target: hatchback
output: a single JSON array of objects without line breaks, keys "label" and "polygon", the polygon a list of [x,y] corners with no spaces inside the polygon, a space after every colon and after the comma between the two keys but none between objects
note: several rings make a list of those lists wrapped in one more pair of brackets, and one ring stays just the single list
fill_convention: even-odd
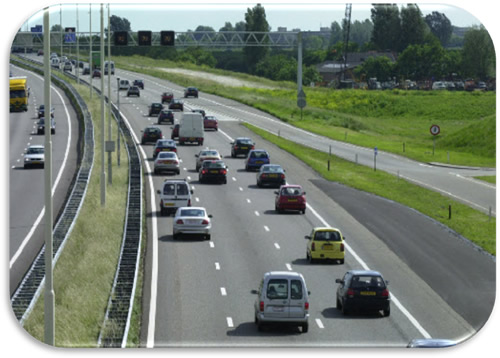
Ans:
[{"label": "hatchback", "polygon": [[101,78],[101,72],[98,70],[94,70],[92,74],[92,78]]},{"label": "hatchback", "polygon": [[134,79],[133,85],[138,87],[142,89],[144,89],[144,81],[142,80],[136,79],[135,81]]},{"label": "hatchback", "polygon": [[206,208],[200,207],[181,207],[177,209],[173,222],[173,238],[174,240],[178,239],[180,235],[190,235],[203,236],[207,240],[211,240],[211,227],[212,229],[211,221],[212,215],[207,214]]},{"label": "hatchback", "polygon": [[161,103],[169,103],[173,100],[174,96],[173,93],[169,92],[163,92],[161,96]]},{"label": "hatchback", "polygon": [[[45,118],[43,117],[39,119],[37,123],[37,134],[45,134]],[[51,134],[55,134],[56,132],[56,124],[54,119],[52,117],[51,119],[51,126],[50,124],[51,130]]]},{"label": "hatchback", "polygon": [[260,167],[259,171],[256,176],[257,187],[262,187],[266,185],[280,186],[286,184],[285,171],[280,165],[276,164],[265,164]]},{"label": "hatchback", "polygon": [[172,171],[176,173],[176,174],[180,174],[179,162],[179,158],[175,152],[159,152],[154,162],[154,173],[156,174],[163,171]]},{"label": "hatchback", "polygon": [[161,139],[157,140],[153,153],[153,158],[154,160],[157,156],[159,152],[165,152],[165,151],[169,152],[169,151],[177,153],[177,148],[175,140]]},{"label": "hatchback", "polygon": [[173,99],[172,99],[169,105],[168,109],[173,110],[178,110],[183,111],[183,102]]},{"label": "hatchback", "polygon": [[142,132],[143,132],[143,135],[141,140],[141,144],[145,144],[149,142],[151,142],[156,143],[158,139],[163,139],[163,137],[161,129],[157,127],[151,126],[145,128]]},{"label": "hatchback", "polygon": [[275,191],[276,196],[275,199],[275,209],[279,214],[285,210],[297,210],[305,214],[306,208],[306,200],[305,193],[300,185],[282,185],[279,191]]},{"label": "hatchback", "polygon": [[130,86],[127,91],[127,97],[134,96],[140,97],[140,92],[139,87],[134,85],[135,86]]},{"label": "hatchback", "polygon": [[159,115],[158,118],[158,124],[165,122],[172,124],[174,124],[174,113],[170,110],[162,110]]},{"label": "hatchback", "polygon": [[271,163],[270,162],[270,157],[268,152],[264,150],[259,149],[257,150],[256,149],[249,151],[249,152],[245,162],[245,169],[248,171],[252,169],[259,169],[262,165]]},{"label": "hatchback", "polygon": [[336,303],[337,309],[341,310],[344,315],[356,309],[362,310],[381,311],[385,317],[390,316],[390,303],[391,299],[389,291],[387,288],[388,283],[379,272],[368,270],[353,270],[346,272],[342,280],[337,278],[335,282],[339,284],[336,295]]},{"label": "hatchback", "polygon": [[302,329],[302,333],[307,333],[309,325],[308,323],[309,317],[309,297],[310,293],[307,289],[304,277],[299,273],[287,271],[274,271],[265,273],[258,290],[252,290],[251,293],[256,294],[257,298],[254,305],[254,321],[257,326],[259,331],[263,330],[263,326],[274,323],[300,326]]},{"label": "hatchback", "polygon": [[218,121],[216,117],[214,116],[204,116],[204,130],[211,129],[218,131]]},{"label": "hatchback", "polygon": [[306,257],[311,264],[315,260],[335,260],[342,264],[344,263],[345,255],[345,250],[344,239],[340,231],[337,229],[329,227],[317,227],[312,230],[311,234],[304,237],[308,240],[306,251]]},{"label": "hatchback", "polygon": [[248,155],[249,151],[255,149],[255,143],[249,138],[244,137],[240,137],[235,139],[235,141],[231,143],[231,157],[235,158],[237,156],[242,154],[246,156]]},{"label": "hatchback", "polygon": [[171,132],[171,139],[174,139],[179,137],[179,132],[180,124],[175,124],[172,128],[171,126],[172,131]]},{"label": "hatchback", "polygon": [[192,96],[196,98],[198,98],[198,89],[194,87],[189,87],[184,90],[184,97],[186,98],[190,96]]},{"label": "hatchback", "polygon": [[152,103],[149,107],[148,116],[150,116],[159,115],[161,112],[163,108],[163,105],[160,103]]},{"label": "hatchback", "polygon": [[199,182],[203,183],[207,181],[216,181],[227,185],[227,176],[228,168],[225,163],[221,160],[204,160],[199,171]]},{"label": "hatchback", "polygon": [[221,160],[221,156],[217,150],[213,149],[205,148],[207,149],[202,150],[197,154],[195,154],[196,160],[196,171],[198,172],[204,160]]}]

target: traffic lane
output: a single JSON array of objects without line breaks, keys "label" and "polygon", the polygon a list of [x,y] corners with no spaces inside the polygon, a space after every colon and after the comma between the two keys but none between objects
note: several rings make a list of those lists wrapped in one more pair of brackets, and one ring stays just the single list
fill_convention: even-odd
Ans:
[{"label": "traffic lane", "polygon": [[398,204],[376,196],[367,194],[339,184],[320,180],[312,182],[328,196],[335,199],[340,205],[375,235],[380,238],[392,251],[397,252],[399,257],[477,330],[488,320],[494,305],[496,289],[495,285],[496,269],[494,258],[447,228],[422,214]]},{"label": "traffic lane", "polygon": [[[290,160],[291,155],[268,143],[266,148],[271,154],[271,162],[282,164],[287,171],[288,177],[287,181],[302,185],[307,194],[308,204],[315,203],[316,213],[330,225],[339,228],[347,238],[346,243],[353,248],[369,267],[385,274],[386,278],[391,280],[391,290],[397,289],[401,301],[418,320],[423,316],[422,320],[431,332],[440,336],[462,337],[471,333],[471,327],[460,317],[420,278],[412,272],[405,263],[398,258],[398,251],[393,252],[385,246],[384,242],[363,227],[364,222],[356,220],[339,205],[335,201],[335,196],[329,197],[314,184],[310,179],[319,179],[309,168],[299,161]],[[242,135],[251,136],[246,129],[233,123],[224,122],[224,131],[232,136]],[[447,312],[447,316],[441,320],[434,319],[440,316],[440,312]],[[364,206],[364,201],[352,201],[352,205]],[[324,222],[318,219],[315,214],[316,220],[315,226],[323,226]],[[305,215],[310,217],[311,211],[309,207]],[[398,279],[389,276],[397,274]],[[305,252],[305,242],[301,249]],[[397,272],[394,271],[394,266],[398,268]],[[448,320],[454,324],[449,324]]]}]

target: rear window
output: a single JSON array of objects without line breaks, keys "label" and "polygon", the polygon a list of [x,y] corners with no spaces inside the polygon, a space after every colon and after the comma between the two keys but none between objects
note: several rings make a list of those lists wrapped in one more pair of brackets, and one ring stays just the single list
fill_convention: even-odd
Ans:
[{"label": "rear window", "polygon": [[188,193],[188,189],[187,184],[182,183],[178,183],[180,184],[177,184],[177,195],[187,195]]},{"label": "rear window", "polygon": [[239,140],[238,139],[237,144],[243,145],[241,144],[246,145],[251,145],[253,144],[251,140]]},{"label": "rear window", "polygon": [[339,232],[335,231],[317,231],[315,235],[314,240],[317,241],[341,241],[341,237]]},{"label": "rear window", "polygon": [[174,158],[175,156],[175,154],[171,152],[160,152],[159,154],[159,158],[163,159],[166,158]]},{"label": "rear window", "polygon": [[166,195],[175,195],[175,184],[165,184],[163,190],[163,194]]},{"label": "rear window", "polygon": [[272,279],[268,281],[267,289],[267,293],[266,291],[267,298],[272,299],[287,299],[288,297],[288,280],[284,279]]},{"label": "rear window", "polygon": [[291,299],[302,299],[303,297],[303,293],[302,282],[299,280],[291,280]]},{"label": "rear window", "polygon": [[204,217],[205,215],[205,214],[204,210],[198,209],[182,209],[180,213],[180,216],[191,217]]},{"label": "rear window", "polygon": [[385,283],[381,276],[375,276],[363,275],[361,276],[353,276],[351,282],[351,288],[385,288]]},{"label": "rear window", "polygon": [[203,167],[208,168],[225,168],[225,164],[222,162],[204,161],[203,163]]},{"label": "rear window", "polygon": [[301,188],[295,187],[296,188],[290,187],[288,188],[283,188],[281,192],[281,195],[300,195],[302,191]]},{"label": "rear window", "polygon": [[251,156],[253,158],[268,158],[268,156],[267,152],[253,152]]}]

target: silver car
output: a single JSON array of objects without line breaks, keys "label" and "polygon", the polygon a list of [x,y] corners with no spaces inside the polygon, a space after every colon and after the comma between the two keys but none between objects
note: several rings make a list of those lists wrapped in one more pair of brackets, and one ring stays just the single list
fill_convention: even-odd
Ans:
[{"label": "silver car", "polygon": [[179,160],[175,152],[159,152],[155,159],[154,164],[154,173],[156,174],[162,171],[172,171],[176,173],[176,174],[180,174]]},{"label": "silver car", "polygon": [[44,167],[44,146],[42,145],[33,145],[29,146],[24,156],[24,168],[27,168],[35,166],[39,166]]},{"label": "silver car", "polygon": [[177,209],[173,222],[173,239],[176,240],[182,235],[190,235],[203,236],[206,240],[210,240],[211,236],[211,227],[212,229],[211,221],[212,215],[208,215],[206,209],[202,207],[181,207]]},{"label": "silver car", "polygon": [[307,289],[304,277],[299,273],[287,271],[274,271],[265,273],[258,290],[252,290],[251,293],[258,295],[254,305],[254,320],[260,332],[264,325],[275,324],[283,324],[300,326],[302,329],[302,333],[308,332],[309,322],[309,304],[308,297],[310,293]]}]

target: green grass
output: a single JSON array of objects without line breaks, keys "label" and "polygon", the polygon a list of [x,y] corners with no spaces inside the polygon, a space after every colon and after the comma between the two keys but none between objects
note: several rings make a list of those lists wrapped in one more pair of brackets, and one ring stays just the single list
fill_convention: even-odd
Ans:
[{"label": "green grass", "polygon": [[475,177],[475,179],[483,180],[484,181],[489,183],[497,185],[496,184],[496,176],[481,176],[479,177]]},{"label": "green grass", "polygon": [[[303,87],[307,97],[307,106],[303,111],[303,120],[296,104],[297,100],[296,85],[290,82],[275,82],[253,76],[191,65],[177,64],[170,61],[149,59],[138,56],[115,58],[118,67],[172,81],[182,86],[196,85],[202,91],[233,99],[271,114],[284,121],[303,129],[335,139],[370,148],[377,147],[381,150],[397,154],[423,162],[437,162],[480,167],[496,167],[496,94],[491,92],[407,91],[399,90],[387,91],[341,90]],[[236,77],[280,89],[269,89],[227,86],[205,79],[201,76],[195,78],[157,70],[164,67],[179,67]],[[433,155],[433,137],[429,132],[430,126],[434,124],[440,125],[441,133],[436,139],[436,148]]]},{"label": "green grass", "polygon": [[[113,156],[113,184],[106,187],[106,207],[101,207],[100,194],[100,170],[101,166],[100,155],[102,149],[100,145],[100,103],[94,93],[92,102],[89,97],[89,88],[73,84],[84,98],[91,112],[94,124],[95,148],[94,165],[86,197],[79,216],[72,232],[54,270],[55,312],[56,322],[55,345],[59,347],[95,347],[103,321],[117,265],[122,240],[128,187],[128,158],[125,147],[121,145],[121,166],[117,166],[115,152]],[[44,339],[44,313],[43,292],[33,311],[26,321],[24,327],[32,336],[41,341]],[[112,120],[113,138],[116,138],[116,122]]]},{"label": "green grass", "polygon": [[[496,255],[496,220],[480,212],[440,194],[410,183],[393,175],[380,171],[375,171],[371,168],[355,164],[335,156],[329,157],[328,153],[321,152],[284,139],[252,125],[244,123],[244,125],[266,140],[270,141],[282,149],[290,153],[305,163],[327,180],[341,183],[360,190],[376,194],[415,209],[424,214],[442,223],[473,242],[493,255]],[[452,208],[452,219],[448,219],[450,204]],[[333,170],[328,171],[328,159]]]}]

